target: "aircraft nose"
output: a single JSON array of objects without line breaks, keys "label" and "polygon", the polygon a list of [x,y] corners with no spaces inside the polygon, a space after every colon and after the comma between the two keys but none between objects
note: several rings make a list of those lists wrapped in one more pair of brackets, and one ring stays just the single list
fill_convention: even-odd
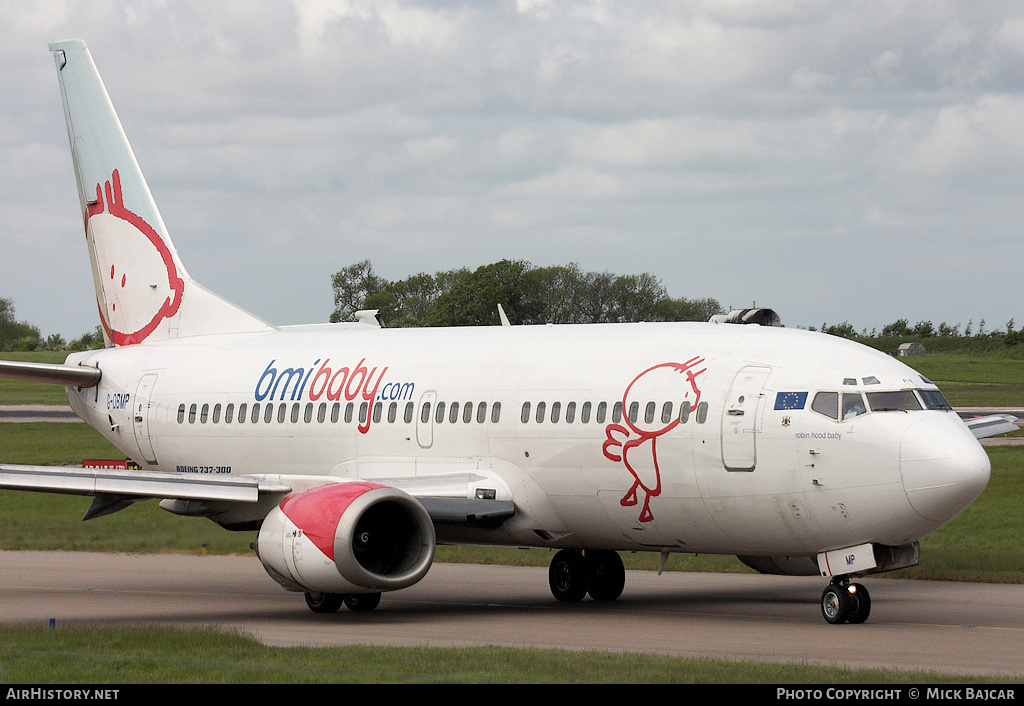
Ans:
[{"label": "aircraft nose", "polygon": [[902,437],[900,449],[900,466],[905,491],[912,506],[923,518],[945,524],[979,495],[987,485],[990,475],[990,460],[975,437],[952,412],[943,414],[929,414],[909,426]]}]

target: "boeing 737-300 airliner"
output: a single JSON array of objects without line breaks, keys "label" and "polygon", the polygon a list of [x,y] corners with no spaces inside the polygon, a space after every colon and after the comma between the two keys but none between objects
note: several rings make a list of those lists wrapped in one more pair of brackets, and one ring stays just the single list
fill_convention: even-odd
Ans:
[{"label": "boeing 737-300 airliner", "polygon": [[920,539],[947,523],[985,489],[991,466],[977,439],[932,383],[896,359],[844,339],[774,326],[708,322],[388,329],[369,311],[352,323],[288,327],[271,325],[204,288],[189,276],[170,238],[84,42],[70,39],[53,44],[106,349],[70,354],[63,365],[1,363],[0,374],[64,384],[73,410],[145,470],[135,471],[0,464],[0,488],[92,496],[86,520],[152,497],[173,514],[209,519],[229,529],[256,533],[257,558],[283,589],[303,593],[312,611],[373,610],[384,592],[410,587],[428,573],[438,543],[544,547],[555,550],[549,573],[551,591],[561,601],[617,599],[626,579],[619,551],[733,554],[763,573],[819,575],[827,580],[820,607],[829,623],[864,622],[871,600],[855,577],[917,564]]}]

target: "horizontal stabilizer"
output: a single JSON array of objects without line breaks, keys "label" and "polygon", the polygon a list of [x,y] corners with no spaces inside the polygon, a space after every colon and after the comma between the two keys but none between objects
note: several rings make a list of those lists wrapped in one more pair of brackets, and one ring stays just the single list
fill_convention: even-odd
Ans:
[{"label": "horizontal stabilizer", "polygon": [[7,377],[39,382],[54,383],[83,388],[92,387],[98,384],[101,378],[101,371],[97,368],[70,365],[50,364],[10,361],[0,361],[0,377]]}]

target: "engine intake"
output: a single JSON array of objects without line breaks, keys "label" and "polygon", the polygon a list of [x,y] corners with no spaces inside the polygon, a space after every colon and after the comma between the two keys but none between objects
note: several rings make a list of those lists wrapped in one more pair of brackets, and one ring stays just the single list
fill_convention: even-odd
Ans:
[{"label": "engine intake", "polygon": [[411,496],[397,489],[369,482],[340,482],[288,496],[266,517],[257,539],[257,553],[269,575],[288,590],[305,592],[354,593],[397,590],[415,584],[426,574],[432,563],[436,542],[433,524],[423,506]]}]

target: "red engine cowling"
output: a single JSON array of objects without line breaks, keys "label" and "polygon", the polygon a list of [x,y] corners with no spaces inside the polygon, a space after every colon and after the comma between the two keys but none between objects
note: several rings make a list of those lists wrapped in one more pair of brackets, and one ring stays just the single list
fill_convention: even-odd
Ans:
[{"label": "red engine cowling", "polygon": [[396,590],[415,584],[428,572],[434,556],[435,535],[432,521],[422,505],[404,491],[368,482],[339,482],[288,496],[265,518],[257,539],[258,556],[271,577],[291,591],[334,593],[358,593]]}]

